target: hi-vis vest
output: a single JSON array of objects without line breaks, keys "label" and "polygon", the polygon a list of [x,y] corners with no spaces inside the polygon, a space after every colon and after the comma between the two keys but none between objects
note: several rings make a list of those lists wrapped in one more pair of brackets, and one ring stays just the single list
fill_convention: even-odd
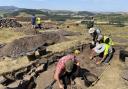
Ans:
[{"label": "hi-vis vest", "polygon": [[36,23],[39,24],[41,24],[41,18],[37,17],[36,19]]},{"label": "hi-vis vest", "polygon": [[112,40],[112,39],[106,36],[103,37],[103,41],[105,44],[105,40],[108,38],[110,39],[109,43],[107,44],[112,45],[114,45],[113,41]]},{"label": "hi-vis vest", "polygon": [[109,52],[110,45],[109,44],[105,44],[104,56],[106,56]]}]

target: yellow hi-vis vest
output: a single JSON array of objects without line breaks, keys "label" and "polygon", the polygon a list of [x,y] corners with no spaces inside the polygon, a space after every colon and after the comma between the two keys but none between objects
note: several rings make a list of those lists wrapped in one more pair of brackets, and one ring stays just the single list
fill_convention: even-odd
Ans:
[{"label": "yellow hi-vis vest", "polygon": [[108,44],[110,45],[114,45],[114,44],[111,38],[110,38],[106,36],[103,37],[103,41],[104,43],[106,39],[109,38],[110,40]]},{"label": "yellow hi-vis vest", "polygon": [[109,44],[105,44],[104,56],[106,56],[109,52],[110,45]]},{"label": "yellow hi-vis vest", "polygon": [[39,24],[41,24],[41,18],[37,17],[36,19],[36,23]]}]

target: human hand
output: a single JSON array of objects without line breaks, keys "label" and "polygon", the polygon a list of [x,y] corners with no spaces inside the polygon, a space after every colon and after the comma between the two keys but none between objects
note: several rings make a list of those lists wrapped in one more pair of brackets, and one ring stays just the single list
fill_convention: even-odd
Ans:
[{"label": "human hand", "polygon": [[101,64],[101,61],[97,61],[96,64]]},{"label": "human hand", "polygon": [[62,84],[59,84],[59,88],[61,89],[65,89],[64,88]]},{"label": "human hand", "polygon": [[94,60],[93,59],[92,55],[91,57],[89,57],[90,60]]}]

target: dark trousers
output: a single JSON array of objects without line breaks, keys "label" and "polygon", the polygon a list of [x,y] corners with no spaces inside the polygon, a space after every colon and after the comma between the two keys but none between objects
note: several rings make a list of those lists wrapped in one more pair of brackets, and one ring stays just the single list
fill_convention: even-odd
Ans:
[{"label": "dark trousers", "polygon": [[[102,62],[106,63],[109,63],[112,58],[114,53],[113,52],[108,54],[107,55],[104,61]],[[100,55],[99,53],[99,57],[102,58],[103,58],[104,53],[103,51]]]},{"label": "dark trousers", "polygon": [[75,63],[73,69],[71,73],[66,72],[62,77],[61,75],[61,79],[64,85],[64,89],[67,89],[67,84],[68,86],[71,82],[71,80],[75,79],[75,78],[78,74],[77,70],[78,72],[78,68],[76,64]]},{"label": "dark trousers", "polygon": [[38,23],[38,28],[41,29],[42,28],[40,23],[39,25]]},{"label": "dark trousers", "polygon": [[104,61],[104,63],[109,63],[113,56],[113,53],[109,53],[106,57]]}]

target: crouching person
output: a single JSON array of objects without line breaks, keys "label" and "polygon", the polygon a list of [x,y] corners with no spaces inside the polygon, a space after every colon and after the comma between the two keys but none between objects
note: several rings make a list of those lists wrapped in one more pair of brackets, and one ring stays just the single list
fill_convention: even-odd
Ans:
[{"label": "crouching person", "polygon": [[65,76],[70,79],[70,78],[74,72],[76,72],[79,68],[80,63],[79,62],[78,58],[75,56],[77,55],[81,52],[77,50],[75,50],[74,54],[69,54],[63,57],[58,61],[55,71],[54,75],[54,79],[56,80],[58,84],[60,89],[66,89],[66,86],[63,85],[64,83],[63,84],[59,81],[62,79],[63,80]]},{"label": "crouching person", "polygon": [[95,47],[97,43],[99,43],[97,39],[99,39],[100,36],[102,36],[101,31],[99,28],[93,27],[94,28],[90,28],[89,31],[88,31],[92,39],[92,44],[91,42],[90,47],[91,49]]},{"label": "crouching person", "polygon": [[96,64],[101,64],[102,62],[106,63],[110,63],[109,62],[113,56],[113,50],[111,46],[105,43],[100,43],[102,44],[98,44],[94,49],[93,47],[90,59],[95,59],[95,57],[99,56],[97,57],[101,58],[98,60],[96,59]]}]

